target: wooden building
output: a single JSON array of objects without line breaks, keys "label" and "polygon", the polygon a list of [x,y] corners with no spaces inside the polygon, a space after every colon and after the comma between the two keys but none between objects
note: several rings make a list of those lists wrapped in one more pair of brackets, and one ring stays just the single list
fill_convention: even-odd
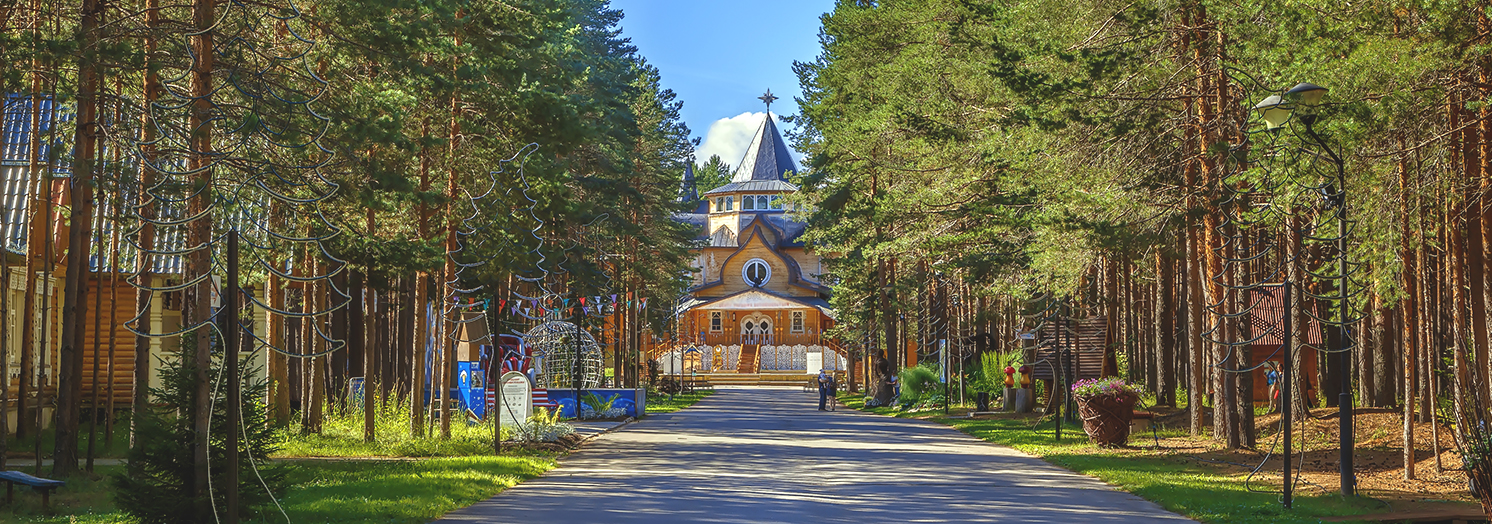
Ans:
[{"label": "wooden building", "polygon": [[768,112],[728,184],[697,195],[691,170],[686,176],[682,199],[698,203],[694,212],[676,217],[696,227],[699,233],[689,296],[677,306],[678,346],[663,345],[654,352],[670,369],[676,361],[692,370],[723,373],[794,372],[817,372],[819,366],[842,371],[846,364],[843,351],[822,334],[834,325],[834,312],[829,305],[830,288],[818,279],[823,270],[821,258],[801,241],[806,225],[791,215],[793,209],[783,198],[799,190],[787,177],[798,170],[776,126]]}]

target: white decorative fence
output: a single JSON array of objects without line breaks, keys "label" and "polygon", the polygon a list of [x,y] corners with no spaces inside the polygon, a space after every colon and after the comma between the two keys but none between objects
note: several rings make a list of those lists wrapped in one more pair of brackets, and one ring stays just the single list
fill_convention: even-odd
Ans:
[{"label": "white decorative fence", "polygon": [[762,346],[760,352],[760,371],[807,371],[809,359],[808,354],[815,353],[824,355],[823,369],[830,370],[844,370],[847,366],[846,360],[835,352],[823,346],[815,345],[796,345],[792,346]]}]

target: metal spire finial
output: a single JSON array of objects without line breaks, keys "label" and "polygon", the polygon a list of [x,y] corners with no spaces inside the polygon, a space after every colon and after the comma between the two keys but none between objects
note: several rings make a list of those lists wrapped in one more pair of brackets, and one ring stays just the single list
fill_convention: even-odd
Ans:
[{"label": "metal spire finial", "polygon": [[774,97],[769,88],[766,93],[762,96],[757,98],[763,101],[766,105],[768,113],[770,111],[770,105],[779,98],[775,96]]}]

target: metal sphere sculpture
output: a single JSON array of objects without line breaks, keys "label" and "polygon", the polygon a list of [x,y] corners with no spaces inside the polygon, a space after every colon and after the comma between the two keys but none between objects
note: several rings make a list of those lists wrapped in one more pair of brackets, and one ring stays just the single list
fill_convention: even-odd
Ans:
[{"label": "metal sphere sculpture", "polygon": [[565,389],[575,387],[574,374],[579,373],[581,387],[587,389],[600,387],[603,370],[602,350],[594,338],[586,331],[577,329],[573,323],[551,320],[532,328],[525,335],[526,342],[541,359],[536,371],[536,382],[548,388]]}]

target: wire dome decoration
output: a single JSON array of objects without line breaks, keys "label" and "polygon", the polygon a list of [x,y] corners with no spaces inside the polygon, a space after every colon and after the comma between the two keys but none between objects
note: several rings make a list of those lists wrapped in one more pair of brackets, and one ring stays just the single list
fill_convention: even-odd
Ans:
[{"label": "wire dome decoration", "polygon": [[[600,388],[604,362],[600,345],[588,332],[578,329],[573,323],[551,319],[531,329],[524,335],[525,341],[542,360],[536,372],[537,382],[548,388],[561,389],[573,388],[575,384],[574,375],[578,372],[582,389]],[[576,340],[577,332],[579,337],[578,345]]]}]

